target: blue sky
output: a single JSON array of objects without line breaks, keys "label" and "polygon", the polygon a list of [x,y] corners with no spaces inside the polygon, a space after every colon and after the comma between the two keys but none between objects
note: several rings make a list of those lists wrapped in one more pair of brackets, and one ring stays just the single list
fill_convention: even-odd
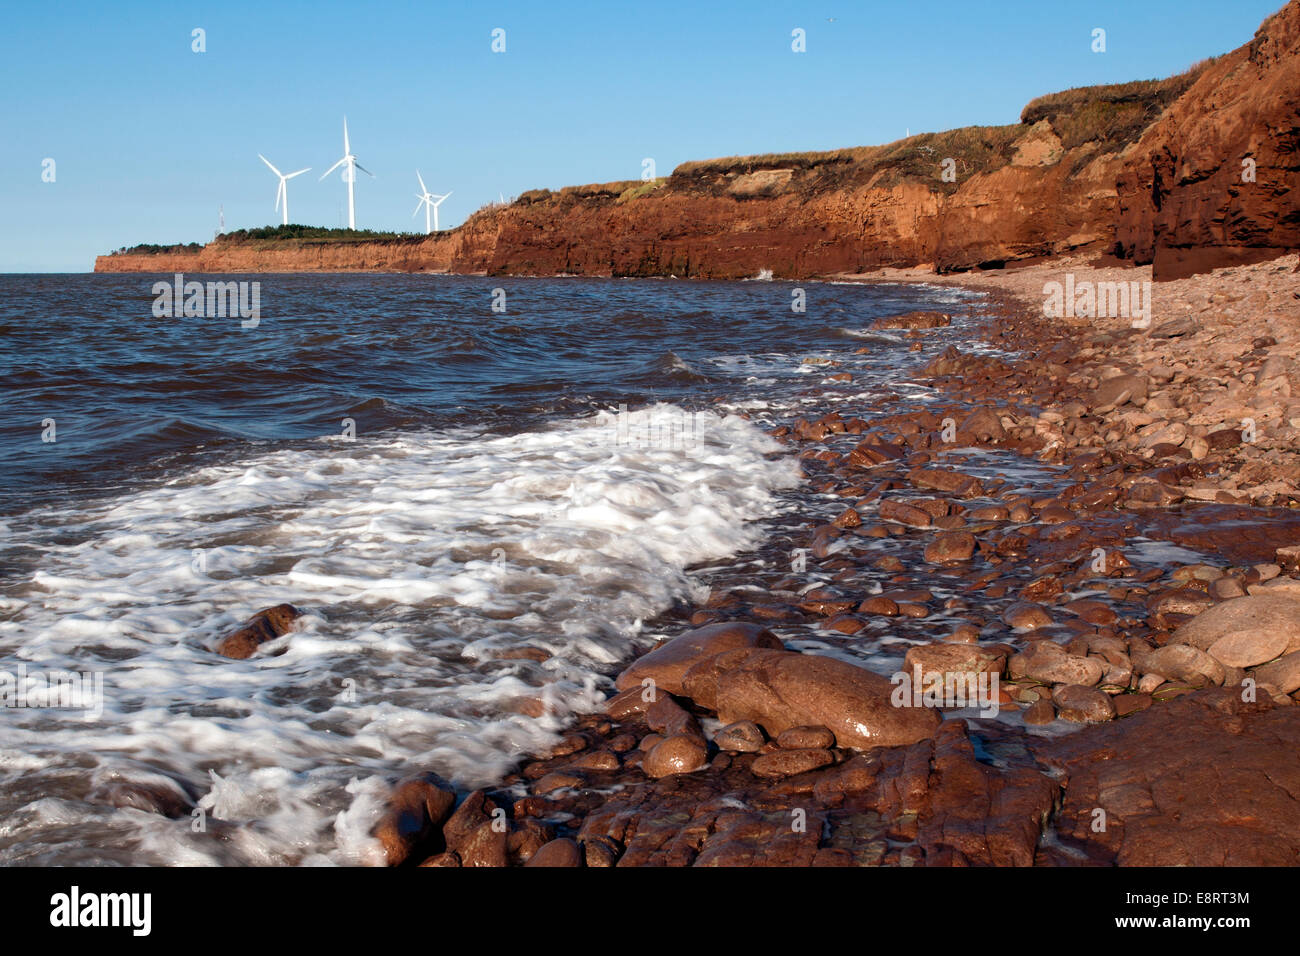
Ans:
[{"label": "blue sky", "polygon": [[[292,220],[331,227],[345,223],[347,194],[338,173],[322,183],[317,178],[342,155],[341,124],[346,113],[355,155],[377,178],[357,177],[357,219],[360,228],[413,230],[417,167],[434,193],[455,192],[441,207],[442,226],[456,225],[482,204],[532,188],[638,178],[648,156],[662,176],[684,160],[774,151],[823,149],[887,142],[917,132],[1017,121],[1021,107],[1035,95],[1076,86],[1165,76],[1243,44],[1281,0],[1120,0],[1116,2],[784,2],[538,3],[122,2],[9,4],[0,48],[0,271],[86,271],[97,253],[140,242],[190,242],[211,240],[223,204],[227,229],[275,224],[275,177],[256,158],[260,151],[284,171],[313,167],[289,184]],[[806,30],[807,53],[791,52],[791,30]],[[1105,54],[1090,50],[1095,27],[1107,30]],[[506,30],[506,52],[491,52],[491,32]],[[194,28],[206,31],[206,53],[191,51]],[[55,183],[41,182],[46,158],[55,160]]]}]

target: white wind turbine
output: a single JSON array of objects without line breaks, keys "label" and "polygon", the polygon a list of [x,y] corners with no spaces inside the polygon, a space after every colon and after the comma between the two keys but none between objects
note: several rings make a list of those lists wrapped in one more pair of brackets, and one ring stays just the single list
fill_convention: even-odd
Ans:
[{"label": "white wind turbine", "polygon": [[287,181],[310,170],[310,167],[288,174],[283,174],[259,152],[258,157],[279,177],[279,183],[276,195],[276,210],[282,209],[282,222],[284,226],[289,224],[287,205]]},{"label": "white wind turbine", "polygon": [[[426,234],[435,231],[439,231],[438,220],[438,206],[453,193],[450,192],[441,196],[429,192],[417,169],[417,178],[420,184],[421,193],[416,196],[420,200],[413,214],[413,218],[420,210],[423,205],[426,213]],[[432,211],[432,231],[430,225],[430,211]]]},{"label": "white wind turbine", "polygon": [[373,178],[375,176],[358,163],[355,156],[351,153],[345,116],[343,125],[344,143],[344,156],[320,177],[321,182],[336,169],[341,166],[345,166],[344,178],[348,186],[348,197],[349,229],[355,230],[355,212],[354,195],[355,169],[361,169]]}]

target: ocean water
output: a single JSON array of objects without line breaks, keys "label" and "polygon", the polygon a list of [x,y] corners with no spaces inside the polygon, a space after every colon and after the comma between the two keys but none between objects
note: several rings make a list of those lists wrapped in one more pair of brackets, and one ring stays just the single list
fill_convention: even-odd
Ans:
[{"label": "ocean water", "polygon": [[[0,276],[0,698],[0,864],[350,864],[374,861],[369,831],[391,780],[429,769],[466,788],[494,783],[606,696],[621,665],[667,631],[664,615],[708,594],[703,572],[761,545],[771,522],[798,504],[798,460],[765,434],[772,424],[827,404],[819,392],[829,373],[851,371],[854,410],[887,412],[890,395],[924,395],[915,371],[947,344],[967,342],[975,294],[924,285],[321,275],[195,277],[260,283],[260,321],[246,329],[238,317],[155,317],[153,284],[171,276]],[[222,659],[211,648],[255,610],[286,601],[305,612],[295,630],[244,662]],[[897,333],[872,333],[873,319],[921,307],[952,312],[954,327],[925,333],[918,353]],[[85,693],[40,706],[39,688],[56,674],[76,675]],[[141,808],[140,792],[175,800],[172,817]],[[806,312],[790,309],[797,288],[806,294]]]}]

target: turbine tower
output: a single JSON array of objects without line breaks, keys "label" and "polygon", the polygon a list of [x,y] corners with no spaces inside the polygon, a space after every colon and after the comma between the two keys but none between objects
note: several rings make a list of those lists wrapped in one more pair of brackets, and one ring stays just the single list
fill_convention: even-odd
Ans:
[{"label": "turbine tower", "polygon": [[279,179],[279,184],[277,189],[275,209],[282,210],[282,225],[288,225],[289,221],[287,205],[287,181],[310,170],[310,167],[288,174],[283,174],[260,153],[259,157]]},{"label": "turbine tower", "polygon": [[[450,192],[441,196],[429,192],[418,170],[416,175],[422,191],[416,196],[420,200],[413,214],[413,218],[420,210],[421,206],[425,207],[426,217],[426,235],[433,231],[439,231],[438,220],[438,206],[453,193]],[[432,211],[432,230],[430,226],[430,211]]]},{"label": "turbine tower", "polygon": [[351,153],[345,116],[343,124],[344,148],[344,156],[320,177],[321,182],[340,166],[345,166],[344,177],[348,187],[348,211],[349,229],[355,230],[355,211],[354,194],[355,170],[360,169],[374,179],[374,174],[367,170],[358,163],[355,155]]}]

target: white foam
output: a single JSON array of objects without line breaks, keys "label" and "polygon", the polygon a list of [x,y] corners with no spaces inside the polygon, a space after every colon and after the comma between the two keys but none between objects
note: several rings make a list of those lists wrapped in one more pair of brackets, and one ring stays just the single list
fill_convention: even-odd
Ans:
[{"label": "white foam", "polygon": [[[44,510],[10,521],[10,540],[38,555],[24,583],[9,587],[0,632],[0,670],[22,659],[30,669],[103,671],[105,701],[98,721],[72,711],[0,708],[6,750],[0,753],[0,816],[24,804],[5,803],[6,785],[21,775],[65,773],[85,754],[126,781],[165,771],[186,779],[226,838],[191,832],[190,823],[132,810],[109,811],[102,860],[139,863],[246,862],[352,863],[374,851],[367,835],[384,780],[417,770],[434,770],[466,787],[496,782],[522,753],[546,748],[573,712],[592,708],[609,679],[599,676],[649,639],[641,623],[699,591],[685,568],[758,544],[757,521],[777,511],[775,492],[797,484],[797,466],[758,427],[738,417],[699,413],[689,441],[621,442],[617,416],[606,413],[526,434],[419,433],[347,442],[333,438],[197,471],[161,486],[98,502]],[[296,631],[248,661],[224,660],[210,648],[258,608],[288,601],[308,612]],[[28,856],[40,834],[20,826],[0,839],[0,861]],[[526,643],[554,654],[547,662],[495,659],[494,651]],[[550,711],[540,719],[523,715],[510,701],[540,696]],[[106,809],[71,800],[58,810],[101,820]],[[21,754],[42,754],[38,769]]]}]

